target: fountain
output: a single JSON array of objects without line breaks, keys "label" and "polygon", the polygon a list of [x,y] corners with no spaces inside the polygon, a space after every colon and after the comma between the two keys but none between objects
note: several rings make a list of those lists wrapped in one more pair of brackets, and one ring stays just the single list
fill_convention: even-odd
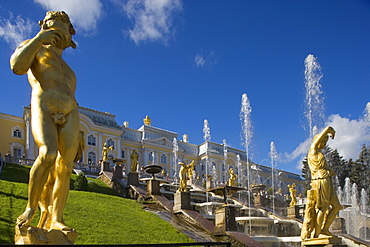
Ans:
[{"label": "fountain", "polygon": [[237,174],[238,182],[238,186],[241,186],[241,178],[242,176],[241,163],[240,155],[238,153],[237,155],[237,172],[238,170]]},{"label": "fountain", "polygon": [[304,62],[305,64],[305,80],[306,96],[305,100],[306,104],[306,110],[305,114],[308,121],[310,138],[317,134],[317,130],[322,128],[326,119],[325,114],[325,107],[324,107],[320,81],[323,76],[321,71],[321,67],[317,60],[314,56],[310,54],[306,58]]},{"label": "fountain", "polygon": [[344,232],[355,237],[365,240],[370,241],[370,236],[369,217],[370,219],[369,211],[367,203],[367,194],[364,188],[362,187],[360,197],[358,194],[357,186],[355,183],[351,184],[350,179],[346,177],[343,191],[339,186],[338,190],[339,194],[343,194],[340,201],[342,205],[343,209],[339,213],[339,217],[343,218],[345,226],[344,228]]},{"label": "fountain", "polygon": [[153,164],[145,166],[144,169],[146,173],[152,174],[152,179],[149,180],[147,186],[147,191],[152,195],[160,195],[160,181],[156,180],[155,178],[155,174],[157,174],[161,172],[162,171],[162,167],[154,164],[154,158],[153,160]]},{"label": "fountain", "polygon": [[362,217],[362,221],[364,222],[364,226],[366,227],[360,228],[359,232],[359,236],[361,239],[370,240],[370,230],[368,226],[367,228],[368,218],[370,218],[368,206],[368,196],[365,189],[363,188],[362,187],[361,194],[361,211],[360,213]]},{"label": "fountain", "polygon": [[178,143],[176,138],[173,138],[173,170],[172,168],[173,172],[174,184],[176,184],[179,182],[177,181],[178,173],[177,169],[178,163],[178,149],[179,151]]},{"label": "fountain", "polygon": [[271,142],[270,145],[270,151],[269,155],[271,159],[271,169],[272,187],[272,209],[274,214],[275,212],[275,186],[274,188],[275,184],[274,177],[275,179],[274,172],[274,168],[276,167],[277,159],[277,153],[274,142]]},{"label": "fountain", "polygon": [[217,181],[218,179],[216,167],[217,166],[213,165],[211,171],[211,175],[213,183],[213,187],[216,187]]},{"label": "fountain", "polygon": [[[206,120],[205,118],[204,122],[203,131],[203,138],[205,142],[206,147],[205,154],[206,152],[205,170],[204,178],[207,185],[208,180],[209,170],[209,159],[208,155],[209,141],[211,140],[210,129],[207,118]],[[207,195],[207,203],[208,201],[208,193]]]},{"label": "fountain", "polygon": [[228,204],[228,196],[230,196],[234,194],[238,191],[244,189],[242,188],[225,185],[225,186],[213,188],[214,189],[206,190],[220,196],[222,196],[224,200],[224,204],[220,207],[216,209],[215,214],[215,224],[216,228],[215,230],[218,234],[223,233],[226,231],[237,231],[237,227],[235,217],[235,206],[233,205]]},{"label": "fountain", "polygon": [[[226,139],[223,139],[223,147],[224,163],[224,167],[223,165],[224,172],[223,177],[224,175],[223,179],[223,182],[226,183],[227,171],[227,151],[228,153],[227,148]],[[239,172],[239,169],[238,170]]]},{"label": "fountain", "polygon": [[[248,204],[251,205],[250,185],[251,181],[250,176],[250,163],[249,165],[250,157],[249,152],[251,139],[253,134],[252,129],[252,123],[250,117],[250,116],[252,109],[250,105],[250,103],[246,93],[245,92],[242,96],[240,115],[240,117],[242,128],[242,140],[244,141],[243,145],[244,145],[246,151],[247,163],[247,182],[248,200]],[[242,188],[243,186],[243,181],[241,185]],[[250,211],[249,214],[250,216]]]}]

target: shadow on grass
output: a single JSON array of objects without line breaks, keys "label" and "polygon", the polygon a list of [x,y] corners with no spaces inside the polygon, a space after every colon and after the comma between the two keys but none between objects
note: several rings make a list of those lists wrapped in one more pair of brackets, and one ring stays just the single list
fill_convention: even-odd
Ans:
[{"label": "shadow on grass", "polygon": [[7,163],[5,167],[4,167],[2,171],[1,178],[3,180],[12,181],[10,182],[28,183],[29,177],[30,166],[24,166],[11,163]]},{"label": "shadow on grass", "polygon": [[12,224],[16,224],[12,221],[13,220],[7,219],[0,217],[0,221],[2,221],[10,225]]},{"label": "shadow on grass", "polygon": [[17,199],[26,200],[29,198],[22,196],[18,195],[14,195],[14,194],[1,191],[0,190],[0,195],[3,195],[9,197],[13,197]]}]

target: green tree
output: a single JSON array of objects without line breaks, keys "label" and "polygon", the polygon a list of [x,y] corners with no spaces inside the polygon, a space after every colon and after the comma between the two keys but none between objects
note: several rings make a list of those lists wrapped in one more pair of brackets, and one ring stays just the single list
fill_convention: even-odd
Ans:
[{"label": "green tree", "polygon": [[325,156],[326,156],[329,166],[329,167],[333,169],[337,177],[339,182],[339,186],[344,187],[345,179],[347,177],[349,177],[351,170],[351,166],[348,166],[347,162],[339,153],[337,149],[332,150],[330,147],[327,147]]},{"label": "green tree", "polygon": [[311,187],[310,182],[311,184],[311,173],[308,165],[307,154],[306,156],[302,162],[303,166],[302,167],[302,173],[301,175],[304,181],[304,194],[306,197],[307,193],[307,189],[308,191]]},{"label": "green tree", "polygon": [[74,184],[74,189],[80,191],[88,191],[88,182],[83,172],[80,172],[77,177]]},{"label": "green tree", "polygon": [[358,158],[355,163],[355,166],[353,170],[353,180],[352,181],[356,183],[358,188],[358,192],[360,196],[361,190],[363,187],[369,195],[370,191],[370,185],[369,187],[370,181],[370,177],[369,179],[370,173],[370,146],[367,147],[366,144],[363,144]]}]

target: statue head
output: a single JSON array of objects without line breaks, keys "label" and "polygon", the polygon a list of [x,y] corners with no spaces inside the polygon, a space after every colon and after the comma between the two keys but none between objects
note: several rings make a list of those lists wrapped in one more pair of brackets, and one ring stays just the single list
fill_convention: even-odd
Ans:
[{"label": "statue head", "polygon": [[[71,37],[71,36],[76,34],[76,32],[72,24],[68,15],[63,11],[48,11],[45,16],[44,19],[39,21],[38,24],[40,25],[40,29],[45,29],[43,30],[52,29],[56,29],[61,32],[66,36],[70,36],[70,40],[68,46],[64,48],[63,47],[59,47],[57,48],[62,48],[64,49],[70,46],[75,49],[76,45],[73,41]],[[62,25],[58,24],[58,21],[63,24]]]}]

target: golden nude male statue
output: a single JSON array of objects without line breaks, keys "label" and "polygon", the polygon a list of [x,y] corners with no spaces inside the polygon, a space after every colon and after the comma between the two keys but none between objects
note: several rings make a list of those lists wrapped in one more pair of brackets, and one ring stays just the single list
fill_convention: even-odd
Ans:
[{"label": "golden nude male statue", "polygon": [[135,173],[135,171],[136,173],[139,165],[139,161],[138,160],[139,156],[137,152],[135,151],[137,150],[133,150],[131,156],[130,155],[131,161],[130,171]]},{"label": "golden nude male statue", "polygon": [[289,189],[291,200],[290,206],[296,206],[297,201],[296,196],[296,191],[295,186],[296,186],[294,182],[292,185],[288,184],[287,186]]},{"label": "golden nude male statue", "polygon": [[235,174],[233,169],[231,167],[229,170],[229,174],[228,185],[230,186],[234,186],[232,187],[236,186],[236,181],[237,175]]},{"label": "golden nude male statue", "polygon": [[[315,230],[313,237],[316,238],[329,237],[334,236],[329,232],[329,228],[335,218],[341,207],[333,186],[332,177],[335,175],[333,170],[329,168],[329,167],[324,155],[321,150],[325,147],[330,136],[334,140],[335,130],[330,126],[328,126],[320,133],[314,137],[308,155],[308,163],[311,173],[311,189],[310,194],[313,199],[309,200],[314,202],[317,214],[311,217],[316,219],[313,227]],[[302,233],[301,236],[307,236],[310,234]],[[304,219],[308,221],[312,221],[312,219]]]},{"label": "golden nude male statue", "polygon": [[107,161],[108,159],[108,154],[109,150],[113,150],[113,146],[109,146],[108,148],[106,143],[103,144],[102,153],[102,159],[103,161]]},{"label": "golden nude male statue", "polygon": [[188,171],[194,169],[194,160],[189,164],[188,165],[182,162],[177,163],[181,166],[179,173],[180,181],[180,186],[177,192],[188,192],[187,183],[187,175]]},{"label": "golden nude male statue", "polygon": [[63,214],[68,194],[71,174],[79,147],[79,116],[77,104],[75,97],[76,79],[74,72],[62,58],[63,51],[69,47],[76,47],[71,37],[76,33],[67,14],[62,11],[49,11],[40,23],[40,31],[31,39],[23,41],[11,56],[10,63],[12,71],[18,75],[28,74],[28,79],[32,89],[31,106],[31,122],[34,139],[39,148],[39,153],[30,171],[28,194],[28,202],[24,213],[19,216],[16,223],[19,227],[24,226],[30,226],[38,206],[38,202],[48,200],[50,191],[51,207],[49,229],[68,231],[74,230],[64,225]]}]

